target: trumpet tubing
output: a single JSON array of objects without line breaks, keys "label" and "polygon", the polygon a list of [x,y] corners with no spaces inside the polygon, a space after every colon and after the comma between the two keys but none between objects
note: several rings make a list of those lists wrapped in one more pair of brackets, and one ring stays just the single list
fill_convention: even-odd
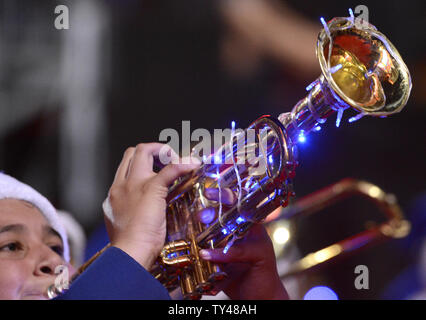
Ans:
[{"label": "trumpet tubing", "polygon": [[347,178],[304,197],[296,201],[291,205],[282,209],[279,215],[273,219],[269,220],[267,224],[272,224],[281,219],[289,220],[299,216],[304,216],[318,213],[322,210],[338,202],[353,196],[360,196],[374,204],[377,208],[386,217],[385,221],[348,238],[342,240],[325,248],[309,254],[297,261],[291,264],[287,270],[280,275],[283,278],[296,275],[321,265],[337,257],[354,252],[361,249],[367,245],[371,245],[389,239],[396,239],[405,237],[410,232],[411,226],[409,221],[405,220],[403,213],[394,195],[387,193],[377,186],[369,182],[350,178]]}]

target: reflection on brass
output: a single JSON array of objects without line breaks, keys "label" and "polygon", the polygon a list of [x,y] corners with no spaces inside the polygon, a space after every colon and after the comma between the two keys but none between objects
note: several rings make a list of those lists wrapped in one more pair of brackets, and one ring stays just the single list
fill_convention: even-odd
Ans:
[{"label": "reflection on brass", "polygon": [[[330,88],[338,96],[350,107],[362,113],[374,116],[386,116],[401,111],[408,99],[411,89],[411,78],[408,70],[398,51],[389,40],[372,25],[366,23],[362,29],[358,29],[351,18],[333,18],[327,25],[328,30],[323,29],[318,36],[317,49],[317,54],[324,77]],[[333,67],[342,64],[340,69],[333,73]],[[331,46],[331,54],[328,54]]]},{"label": "reflection on brass", "polygon": [[344,94],[364,107],[368,107],[373,106],[377,108],[383,107],[385,103],[385,98],[383,90],[377,78],[377,74],[374,73],[370,76],[368,76],[366,66],[359,61],[355,55],[338,47],[333,49],[333,52],[331,58],[331,65],[334,67],[338,65],[343,66],[331,75]]}]

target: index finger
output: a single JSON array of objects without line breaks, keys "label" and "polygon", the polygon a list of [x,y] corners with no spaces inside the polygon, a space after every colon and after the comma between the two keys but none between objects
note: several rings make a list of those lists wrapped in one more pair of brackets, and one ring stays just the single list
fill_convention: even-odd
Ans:
[{"label": "index finger", "polygon": [[179,158],[172,148],[168,144],[154,143],[149,143],[145,144],[139,144],[136,148],[129,171],[129,179],[134,181],[141,180],[151,177],[154,173],[153,171],[154,157],[166,157],[163,155],[168,155],[169,158],[173,160]]},{"label": "index finger", "polygon": [[173,183],[176,179],[193,170],[200,166],[201,162],[196,158],[182,158],[182,163],[176,164],[173,163],[168,165],[164,168],[156,175],[155,179],[161,186],[167,187]]},{"label": "index finger", "polygon": [[126,150],[120,163],[115,175],[113,183],[116,183],[125,180],[127,175],[131,160],[134,154],[135,148],[131,147],[127,149]]}]

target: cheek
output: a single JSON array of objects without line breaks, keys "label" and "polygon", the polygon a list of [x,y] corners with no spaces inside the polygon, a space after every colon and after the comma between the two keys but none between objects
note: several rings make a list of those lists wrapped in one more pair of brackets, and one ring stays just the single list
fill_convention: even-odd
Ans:
[{"label": "cheek", "polygon": [[0,300],[4,300],[19,299],[20,290],[28,277],[28,269],[20,261],[6,260],[0,260]]},{"label": "cheek", "polygon": [[68,276],[71,278],[77,271],[77,270],[73,265],[69,263],[63,262],[64,266],[65,264],[68,269]]}]

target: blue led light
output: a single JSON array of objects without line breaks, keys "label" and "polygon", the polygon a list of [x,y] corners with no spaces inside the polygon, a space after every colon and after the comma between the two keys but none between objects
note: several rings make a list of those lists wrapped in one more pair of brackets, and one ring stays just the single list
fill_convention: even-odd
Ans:
[{"label": "blue led light", "polygon": [[304,130],[302,129],[299,134],[298,139],[299,142],[304,143],[306,140],[306,138],[304,134]]},{"label": "blue led light", "polygon": [[232,239],[227,243],[222,252],[224,253],[222,254],[226,254],[227,253],[229,249],[233,244],[236,239],[235,237],[236,236],[232,237]]},{"label": "blue led light", "polygon": [[224,253],[222,254],[226,254],[228,251],[230,247],[230,246],[228,243],[224,248],[222,252]]},{"label": "blue led light", "polygon": [[205,173],[205,175],[213,179],[218,179],[220,178],[220,174],[216,173]]},{"label": "blue led light", "polygon": [[225,228],[224,228],[221,230],[224,235],[227,235],[229,233],[227,229]]},{"label": "blue led light", "polygon": [[321,16],[320,20],[329,38],[331,38],[331,35],[327,24],[324,18],[322,17]]},{"label": "blue led light", "polygon": [[349,7],[349,12],[351,19],[352,17],[352,23],[354,19],[354,14],[352,9],[350,8]]},{"label": "blue led light", "polygon": [[321,126],[317,125],[318,126],[314,127],[314,131],[315,131],[317,132],[321,130]]},{"label": "blue led light", "polygon": [[344,109],[340,108],[339,107],[336,119],[336,127],[339,127],[340,125],[341,120],[343,116]]},{"label": "blue led light", "polygon": [[348,121],[349,123],[353,123],[353,122],[357,121],[363,117],[365,115],[362,113],[360,113],[355,116],[351,117]]},{"label": "blue led light", "polygon": [[240,224],[246,221],[243,217],[242,218],[241,216],[237,218],[236,221],[237,224]]},{"label": "blue led light", "polygon": [[324,286],[317,286],[312,288],[305,294],[303,299],[306,300],[339,300],[338,296],[337,295],[331,288]]},{"label": "blue led light", "polygon": [[339,64],[331,68],[330,69],[330,73],[332,73],[332,74],[336,72],[342,68],[342,64]]},{"label": "blue led light", "polygon": [[316,84],[317,86],[318,80],[316,80],[314,81],[305,88],[306,91],[310,91]]},{"label": "blue led light", "polygon": [[273,163],[273,159],[272,155],[269,155],[268,160],[271,165]]},{"label": "blue led light", "polygon": [[169,255],[168,253],[168,258],[171,259],[176,258],[178,256],[177,253],[170,253]]}]

